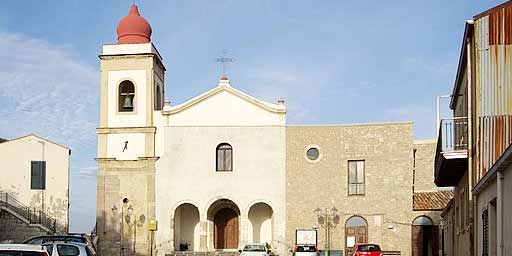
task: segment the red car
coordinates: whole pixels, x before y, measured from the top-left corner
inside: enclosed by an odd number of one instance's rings
[[[367,243],[363,244],[356,244],[354,247],[354,251],[353,256],[381,256],[383,255],[379,245],[375,244],[372,244]]]

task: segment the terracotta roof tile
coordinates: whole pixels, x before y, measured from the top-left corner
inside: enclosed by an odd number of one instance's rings
[[[417,211],[438,210],[443,210],[449,202],[453,197],[453,191],[434,191],[432,192],[420,192],[414,193],[413,202],[413,210]]]

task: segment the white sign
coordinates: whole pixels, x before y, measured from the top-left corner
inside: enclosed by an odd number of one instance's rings
[[[355,238],[354,236],[350,236],[348,237],[347,238],[347,247],[353,247],[355,244]]]
[[[312,229],[310,230],[304,229],[300,230],[296,230],[296,244],[305,244],[316,245],[317,241],[317,234],[316,230]]]

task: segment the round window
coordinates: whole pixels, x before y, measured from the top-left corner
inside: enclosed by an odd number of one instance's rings
[[[319,150],[317,148],[313,147],[307,150],[306,155],[309,160],[314,161],[318,159],[319,157]]]

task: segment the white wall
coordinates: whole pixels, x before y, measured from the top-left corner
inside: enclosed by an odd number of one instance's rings
[[[172,239],[169,227],[174,208],[184,201],[192,202],[198,207],[203,220],[205,220],[208,207],[216,200],[222,198],[230,199],[236,203],[243,215],[247,216],[250,206],[257,202],[267,202],[272,208],[274,215],[274,239],[284,239],[285,209],[285,127],[166,127],[165,132],[165,153],[157,163],[156,180],[156,214],[162,228],[159,232],[157,240],[157,245]],[[218,144],[224,142],[231,144],[233,148],[233,172],[216,172],[215,150]]]
[[[58,225],[67,229],[68,225],[68,205],[69,201],[68,197],[69,181],[69,149],[33,135],[29,135],[18,139],[0,143],[0,161],[2,164],[2,174],[3,178],[0,179],[0,191],[9,193],[25,205],[30,206],[38,210],[42,209],[51,216],[57,219]],[[31,161],[46,161],[46,190],[31,190]]]
[[[259,125],[267,126],[276,125],[285,125],[285,115],[282,113],[272,113],[228,91],[228,89],[220,92],[187,109],[169,116],[169,126],[236,126]]]
[[[145,134],[141,133],[121,133],[117,134],[107,134],[107,141],[108,145],[107,150],[107,158],[115,158],[118,160],[136,160],[140,156],[145,156]],[[128,141],[126,149],[125,148],[125,141]]]

